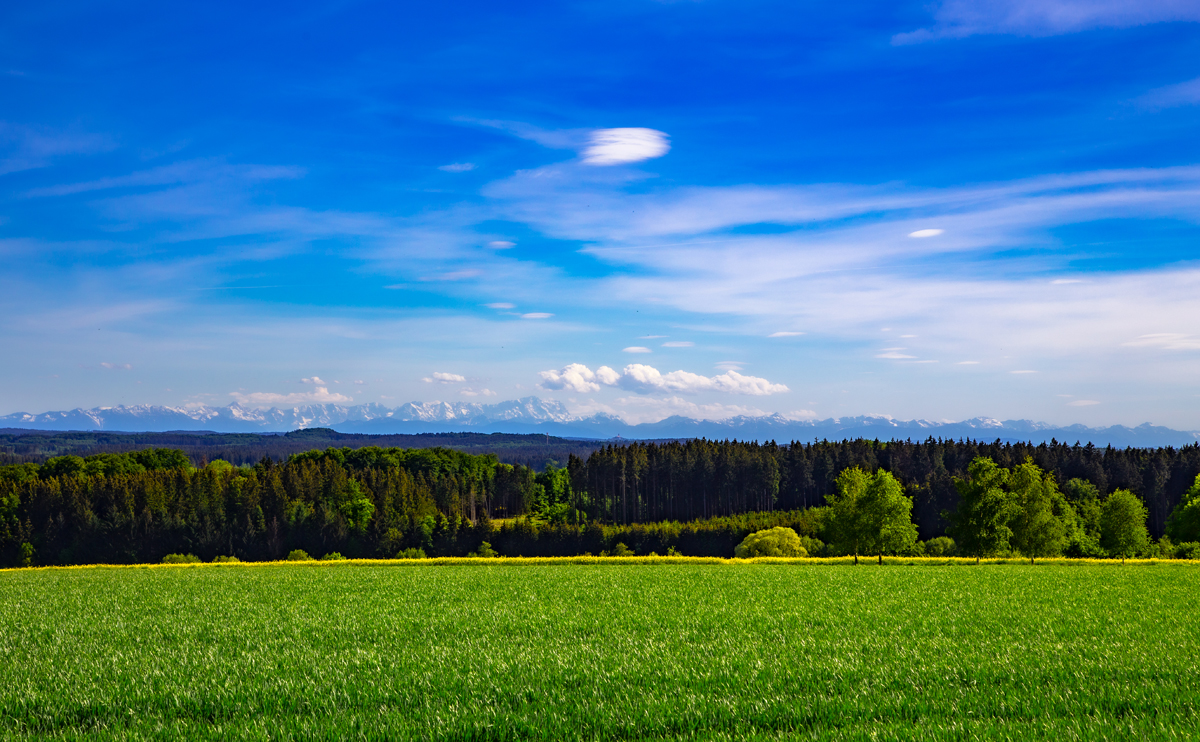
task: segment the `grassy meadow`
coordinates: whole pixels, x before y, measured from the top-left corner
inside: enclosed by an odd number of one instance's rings
[[[1200,568],[1185,564],[862,566],[727,563],[403,566],[345,562],[184,567],[47,569],[0,571],[0,737],[99,739],[881,739],[1184,739],[1200,737]]]

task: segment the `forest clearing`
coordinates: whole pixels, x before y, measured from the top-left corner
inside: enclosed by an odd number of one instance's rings
[[[1200,569],[1192,562],[993,564],[906,568],[898,564],[939,561],[889,558],[886,565],[818,566],[840,560],[805,560],[809,565],[731,560],[576,558],[574,565],[512,566],[517,560],[472,560],[465,564],[337,562],[27,569],[0,571],[0,733],[7,738],[387,739],[869,739],[1133,739],[1194,737],[1199,731]]]

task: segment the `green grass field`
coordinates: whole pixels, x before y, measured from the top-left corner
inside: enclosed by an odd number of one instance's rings
[[[1200,735],[1200,569],[1192,566],[858,566],[734,565],[385,566],[302,564],[189,568],[24,570],[0,573],[0,734],[6,738],[379,739],[1196,739]]]

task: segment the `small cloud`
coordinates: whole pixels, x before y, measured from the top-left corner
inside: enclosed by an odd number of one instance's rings
[[[744,368],[744,364],[741,362],[722,362],[715,364],[714,368],[724,371],[740,371]]]
[[[1073,406],[1077,407],[1090,406],[1096,405],[1101,403],[1099,401],[1091,400],[1079,399],[1081,400],[1075,400],[1068,403],[1067,402],[1068,406]]]
[[[1064,398],[1071,398],[1075,395],[1067,394],[1058,394],[1057,397]]]
[[[238,403],[247,406],[266,406],[312,404],[343,403],[353,402],[353,398],[337,393],[331,393],[326,386],[317,385],[311,392],[285,394],[258,392],[246,394],[235,392],[230,394]]]
[[[664,335],[648,335],[644,336],[640,336],[639,339],[660,339],[668,337]]]
[[[496,396],[496,392],[485,388],[478,390],[474,390],[470,388],[464,388],[460,393],[465,396],[472,397],[479,396],[483,396],[487,397]]]
[[[309,378],[302,378],[299,382],[305,384],[320,385],[325,385],[328,383],[316,376]]]
[[[1038,372],[1033,370],[1013,370],[1008,373],[1013,374],[1033,374]]]
[[[1062,285],[1082,283],[1085,282],[1081,279],[1057,279],[1050,281],[1051,285]]]
[[[916,335],[910,334],[907,334],[898,336],[902,339],[908,339],[917,337]]]
[[[583,152],[583,162],[590,165],[603,166],[626,164],[663,156],[670,150],[668,135],[663,132],[647,128],[612,128],[592,131],[590,142]]]
[[[499,310],[509,310],[515,308],[515,304],[510,303],[506,302],[496,302],[492,303],[485,304],[486,307]]]
[[[113,370],[132,370],[132,365],[128,363],[121,364],[117,363],[101,362],[99,365],[103,368]]]
[[[1155,347],[1167,350],[1195,350],[1200,349],[1200,337],[1177,333],[1155,333],[1140,336],[1138,339],[1122,344],[1128,347]]]
[[[476,269],[453,271],[431,276],[421,278],[422,281],[456,281],[474,278],[480,276],[482,272]]]
[[[804,332],[796,331],[778,331],[767,336],[770,338],[775,338],[792,337],[801,336],[805,334]]]
[[[623,352],[630,353],[651,353],[652,351],[648,348],[640,346],[631,346],[623,349]]]
[[[459,173],[474,170],[477,166],[473,163],[453,163],[437,167],[439,170],[454,173]]]
[[[486,246],[492,249],[499,250],[509,249],[515,247],[515,243],[510,241],[497,240],[495,241],[488,242]]]
[[[894,350],[887,350],[884,352],[875,356],[876,358],[887,359],[912,359],[916,358],[915,356],[903,354],[896,351],[904,349],[896,349]]]
[[[362,380],[355,380],[353,383],[356,385],[363,385],[366,383]]]
[[[536,312],[526,313],[521,315],[521,318],[526,319],[547,319],[553,317],[554,313]]]
[[[438,382],[443,384],[456,383],[461,383],[467,381],[464,376],[457,374],[441,372],[434,372],[431,377],[425,377],[421,380],[428,383]]]
[[[911,238],[926,238],[939,236],[945,233],[943,229],[930,228],[932,229],[922,229],[911,232],[908,236]]]
[[[601,384],[609,386],[614,385],[619,378],[619,374],[608,366],[602,366],[594,372],[583,364],[574,363],[559,370],[551,370],[539,372],[539,387],[550,391],[565,390],[580,393],[598,392]]]
[[[971,360],[965,361],[957,362],[956,365],[979,365],[981,362]]]
[[[1200,77],[1187,81],[1154,89],[1136,99],[1136,103],[1141,107],[1152,110],[1159,110],[1171,107],[1200,104]]]
[[[662,347],[679,348],[694,347],[694,342],[688,341],[671,341],[662,344]]]

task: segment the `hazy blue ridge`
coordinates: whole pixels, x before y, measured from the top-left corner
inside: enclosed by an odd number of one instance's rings
[[[902,421],[876,416],[866,416],[812,420],[792,420],[779,415],[706,420],[675,416],[655,422],[632,425],[613,415],[573,416],[561,403],[528,397],[494,404],[464,403],[408,403],[392,409],[378,404],[343,406],[324,404],[260,410],[234,404],[224,407],[117,406],[31,414],[17,413],[0,417],[0,427],[52,431],[107,431],[152,432],[201,430],[226,433],[247,432],[284,432],[301,428],[328,427],[344,433],[405,434],[446,432],[535,433],[566,437],[647,439],[694,438],[792,441],[835,440],[864,437],[882,440],[940,438],[955,439],[1081,442],[1085,444],[1144,447],[1192,445],[1200,439],[1200,433],[1145,424],[1134,427],[1091,428],[1083,425],[1057,426],[1026,420],[998,420],[979,418],[957,422]]]

